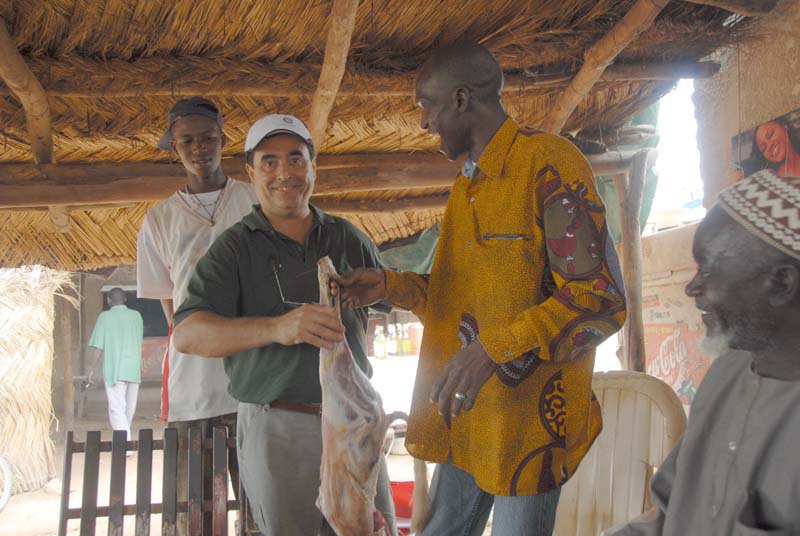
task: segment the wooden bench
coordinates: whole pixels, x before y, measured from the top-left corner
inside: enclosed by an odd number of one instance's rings
[[[188,502],[177,501],[177,477],[178,437],[177,430],[170,428],[164,430],[163,440],[153,439],[153,431],[148,429],[140,430],[137,441],[126,441],[125,431],[113,431],[112,441],[101,441],[100,431],[88,431],[85,443],[75,442],[71,431],[66,434],[62,491],[58,535],[66,536],[68,519],[80,519],[80,536],[94,536],[97,518],[108,517],[108,535],[123,535],[123,526],[126,516],[135,516],[135,536],[149,536],[151,515],[161,514],[161,535],[177,535],[176,526],[178,512],[188,512],[188,533],[192,536],[202,536],[205,523],[211,522],[213,536],[225,536],[228,532],[228,516],[230,511],[238,511],[237,536],[249,534],[246,525],[248,503],[240,482],[238,493],[239,500],[228,499],[228,456],[235,455],[235,437],[227,437],[226,427],[214,427],[212,439],[204,441],[200,428],[189,430]],[[80,508],[69,508],[69,501],[73,454],[84,453],[85,459],[81,503]],[[108,506],[97,506],[100,457],[101,452],[111,452],[111,464]],[[136,504],[124,504],[127,451],[137,451],[136,486]],[[163,482],[161,503],[152,502],[153,451],[163,450]],[[213,472],[212,497],[203,497],[203,450],[211,451]]]

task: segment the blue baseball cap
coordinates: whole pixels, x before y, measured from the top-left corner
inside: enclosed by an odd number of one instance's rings
[[[170,143],[173,138],[171,129],[176,121],[181,118],[190,115],[198,115],[206,117],[215,121],[222,130],[222,116],[219,110],[214,103],[206,99],[198,97],[179,100],[172,108],[169,113],[169,125],[167,130],[156,145],[163,150],[170,151],[171,147]]]

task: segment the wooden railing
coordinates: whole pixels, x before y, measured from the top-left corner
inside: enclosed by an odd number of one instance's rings
[[[203,525],[210,523],[213,536],[224,536],[228,534],[228,516],[230,511],[239,511],[236,535],[241,536],[247,535],[248,503],[240,482],[237,500],[228,498],[228,456],[235,455],[235,437],[228,437],[226,427],[214,427],[212,438],[204,441],[200,428],[190,429],[188,445],[188,501],[177,501],[178,442],[177,429],[165,428],[162,440],[153,439],[153,431],[149,429],[140,430],[137,441],[126,441],[126,431],[113,431],[112,441],[101,441],[100,431],[88,431],[85,442],[75,442],[71,431],[66,434],[62,491],[58,536],[66,536],[68,520],[80,519],[80,536],[94,536],[97,518],[108,517],[108,535],[122,535],[126,516],[135,516],[135,536],[151,535],[150,525],[151,515],[161,515],[161,535],[174,536],[177,532],[178,513],[186,512],[188,516],[188,535],[199,536],[209,531]],[[69,508],[73,455],[83,452],[85,459],[81,503],[79,508]],[[111,464],[108,506],[98,506],[100,454],[104,452],[111,452]],[[127,451],[138,451],[136,473],[136,504],[124,504]],[[152,503],[153,451],[163,450],[162,502]],[[204,479],[202,463],[204,450],[211,451],[213,479],[211,497],[204,497]]]

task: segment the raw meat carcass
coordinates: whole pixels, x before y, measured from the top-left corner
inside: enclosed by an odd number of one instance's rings
[[[389,534],[385,520],[374,504],[382,447],[388,427],[399,414],[385,415],[380,395],[374,390],[369,378],[357,367],[346,340],[337,344],[333,350],[320,349],[320,379],[322,390],[322,442],[321,484],[317,505],[325,518],[339,536],[383,536]],[[327,256],[317,262],[322,305],[334,306],[330,291],[330,280],[336,269]],[[335,307],[339,308],[337,297]]]
[[[383,410],[381,397],[374,389],[369,379],[356,365],[347,341],[343,340],[331,350],[320,349],[320,379],[322,390],[322,442],[321,484],[317,505],[325,518],[339,536],[381,536],[390,535],[384,518],[374,505],[382,446],[389,425],[398,418],[407,419],[407,414],[396,412],[386,416]],[[414,459],[415,482],[411,528],[414,533],[425,527],[430,511],[430,501],[428,490],[427,468],[423,460]],[[338,298],[331,298],[330,281],[336,271],[330,259],[325,257],[318,261],[318,273],[322,305],[336,307],[341,319],[341,311]]]

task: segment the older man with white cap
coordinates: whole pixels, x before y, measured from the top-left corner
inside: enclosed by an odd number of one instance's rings
[[[609,536],[658,535],[741,536],[745,535],[784,536],[800,534],[800,386],[800,178],[780,177],[765,169],[724,190],[696,233],[692,251],[699,269],[685,291],[695,300],[706,328],[706,350],[719,355],[707,374],[693,402],[687,433],[653,478],[651,489],[655,509],[651,515],[605,533]]]
[[[251,213],[225,232],[198,263],[186,299],[175,314],[175,345],[180,351],[224,357],[230,392],[238,401],[237,450],[242,480],[260,531],[269,536],[308,536],[333,533],[315,506],[319,486],[322,445],[320,413],[319,348],[329,348],[346,336],[358,366],[370,376],[371,370],[366,354],[367,309],[343,310],[341,322],[333,309],[318,305],[317,259],[328,255],[340,273],[356,267],[380,267],[379,255],[374,244],[350,222],[329,215],[309,203],[315,182],[313,141],[305,125],[294,116],[273,114],[260,119],[251,127],[246,140],[247,171],[259,201]],[[394,512],[385,464],[382,458],[376,503],[395,535]]]

